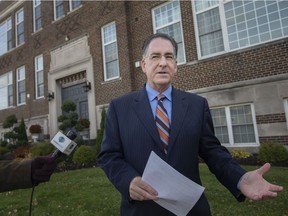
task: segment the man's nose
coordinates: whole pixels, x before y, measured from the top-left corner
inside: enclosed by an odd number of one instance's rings
[[[163,66],[167,65],[167,60],[165,56],[162,56],[160,57],[159,66]]]

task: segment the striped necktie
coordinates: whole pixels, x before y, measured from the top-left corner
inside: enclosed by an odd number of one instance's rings
[[[156,113],[155,118],[156,124],[160,137],[163,149],[165,153],[166,155],[167,153],[168,145],[170,129],[170,123],[167,112],[163,105],[163,101],[166,97],[164,95],[160,94],[157,96],[158,102],[158,104],[156,108]]]

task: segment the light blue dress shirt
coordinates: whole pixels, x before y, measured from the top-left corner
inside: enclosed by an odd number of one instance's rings
[[[160,93],[154,89],[151,88],[147,82],[146,84],[146,89],[148,96],[148,97],[153,114],[154,118],[155,118],[156,113],[156,109],[158,101],[157,96]],[[168,117],[171,125],[172,107],[172,86],[170,85],[168,89],[165,90],[162,94],[166,96],[166,98],[163,102],[164,107],[167,111],[168,115]]]

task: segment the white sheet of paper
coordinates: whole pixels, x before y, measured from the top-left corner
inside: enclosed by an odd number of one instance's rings
[[[205,188],[198,184],[192,181],[180,173],[160,158],[156,153],[152,151],[149,158],[144,171],[142,178],[142,180],[151,185],[158,193],[159,200],[154,201],[161,206],[165,208],[173,213],[178,216],[186,216],[199,199],[203,192]]]

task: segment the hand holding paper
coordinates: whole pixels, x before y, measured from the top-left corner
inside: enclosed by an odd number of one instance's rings
[[[152,186],[158,193],[158,198],[155,202],[175,214],[179,216],[186,216],[199,199],[204,191],[204,187],[197,184],[181,174],[168,164],[165,162],[152,151],[149,158],[144,171],[142,178],[142,180],[146,182]]]

